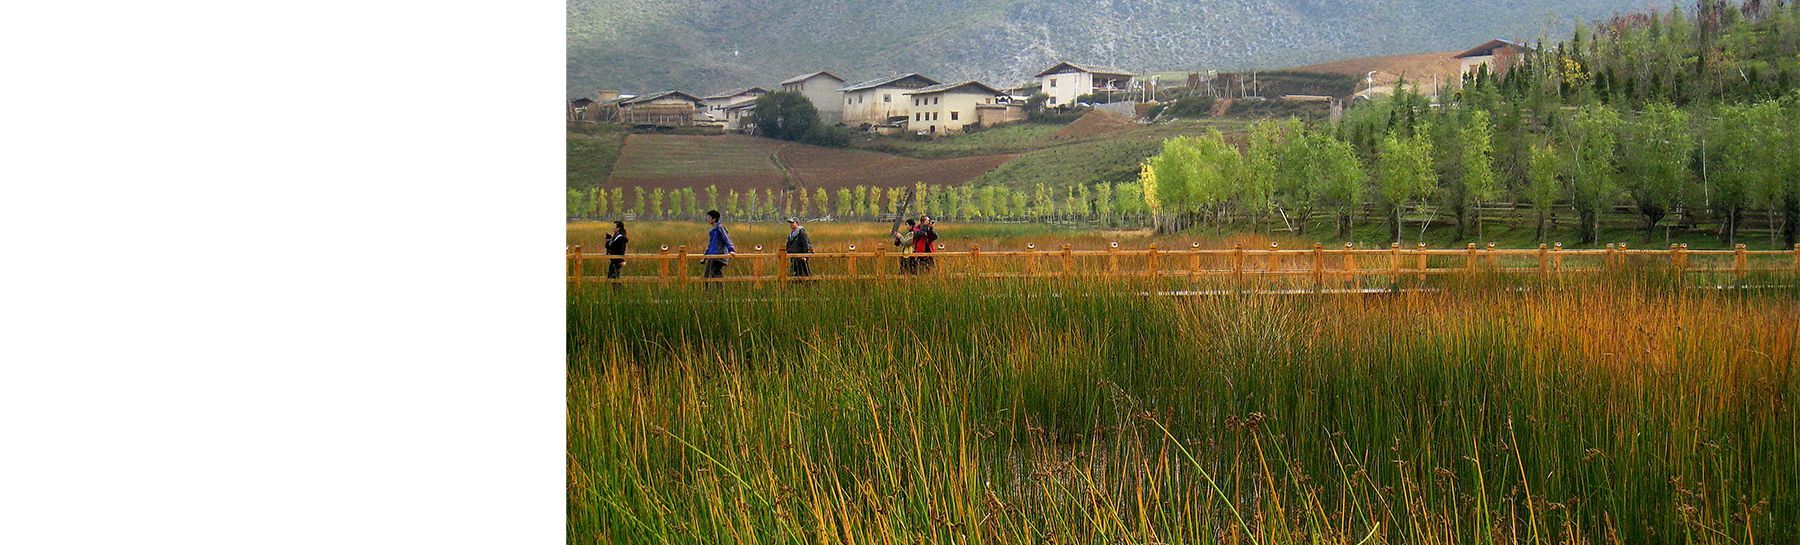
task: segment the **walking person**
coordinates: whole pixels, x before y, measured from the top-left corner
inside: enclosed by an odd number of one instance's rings
[[[711,227],[708,235],[709,239],[705,255],[710,256],[735,256],[735,248],[728,233],[722,225],[720,213],[716,210],[709,210],[706,214]],[[710,257],[705,259],[704,278],[721,278],[723,269],[727,264],[727,260],[723,257]]]
[[[610,259],[606,275],[608,279],[616,279],[620,278],[622,266],[625,262],[624,257],[628,242],[627,231],[622,221],[614,221],[615,229],[605,236],[605,254],[619,257]]]
[[[796,217],[787,218],[790,229],[786,244],[786,251],[791,256],[795,254],[809,254],[813,252],[813,247],[805,230]],[[811,276],[809,261],[807,257],[790,257],[790,275],[796,277],[806,277]]]
[[[933,244],[938,238],[933,221],[929,216],[921,215],[918,225],[913,237],[914,249],[914,266],[915,272],[929,272],[935,268],[935,259],[929,255],[935,251]]]
[[[901,274],[912,274],[916,272],[913,241],[916,228],[916,221],[909,218],[905,220],[907,227],[903,230],[897,230],[892,233],[894,245],[901,248],[900,267]]]

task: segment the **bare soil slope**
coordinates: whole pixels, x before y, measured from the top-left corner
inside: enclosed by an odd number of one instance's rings
[[[1409,81],[1429,81],[1434,73],[1442,80],[1456,77],[1460,70],[1460,63],[1451,56],[1462,51],[1443,51],[1427,53],[1354,58],[1291,68],[1292,71],[1327,73],[1353,76],[1361,80],[1370,71],[1378,71],[1374,76],[1374,84],[1379,85],[1393,84],[1403,73]]]

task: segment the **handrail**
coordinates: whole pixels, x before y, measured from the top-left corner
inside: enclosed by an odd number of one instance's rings
[[[1529,248],[1501,248],[1469,244],[1462,248],[1405,247],[1395,243],[1386,248],[1345,246],[1328,248],[1318,243],[1309,248],[1252,247],[1200,248],[1196,242],[1185,248],[1121,248],[1113,241],[1106,249],[1040,248],[1030,244],[1026,250],[984,250],[972,243],[967,250],[944,250],[918,254],[894,252],[879,244],[873,250],[857,250],[853,243],[844,250],[791,255],[783,249],[723,255],[692,253],[685,247],[660,247],[659,252],[616,255],[583,251],[580,244],[566,248],[567,279],[578,288],[588,282],[662,283],[713,282],[779,282],[872,279],[914,277],[903,265],[908,259],[931,258],[921,274],[938,278],[1053,278],[1072,277],[1169,278],[1229,277],[1234,279],[1311,276],[1315,287],[1332,281],[1355,282],[1362,278],[1385,277],[1396,283],[1407,277],[1460,274],[1537,274],[1545,277],[1616,270],[1627,266],[1627,260],[1639,268],[1659,260],[1664,268],[1681,275],[1730,273],[1740,280],[1752,272],[1800,272],[1800,243],[1791,250],[1749,250],[1742,244],[1723,250],[1691,250],[1679,243],[1664,249],[1634,249],[1623,243],[1588,249],[1564,249],[1560,243]],[[655,263],[655,267],[631,269],[636,273],[612,280],[596,274],[602,268],[583,265],[586,261],[612,259]],[[751,264],[719,278],[700,278],[690,269],[710,258]],[[789,259],[805,258],[810,266],[841,262],[843,270],[817,271],[808,275],[790,275]],[[1791,264],[1768,265],[1771,256],[1791,256]],[[1693,257],[1731,258],[1728,266],[1717,259],[1695,263]]]

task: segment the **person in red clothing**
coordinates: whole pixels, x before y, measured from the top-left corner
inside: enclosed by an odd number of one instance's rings
[[[914,247],[914,266],[916,272],[928,272],[933,269],[935,264],[934,258],[928,255],[934,251],[934,243],[938,239],[933,220],[928,216],[922,214],[914,231],[913,241]]]

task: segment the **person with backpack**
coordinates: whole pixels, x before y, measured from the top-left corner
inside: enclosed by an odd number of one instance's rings
[[[787,218],[790,229],[786,244],[786,251],[791,256],[795,254],[809,254],[813,252],[813,247],[805,230],[796,217]],[[811,276],[809,261],[807,257],[790,257],[790,275],[796,277],[806,277]]]
[[[914,253],[914,238],[916,226],[915,220],[909,218],[905,220],[907,227],[903,230],[897,230],[892,233],[894,245],[901,248],[900,267],[901,274],[912,274],[916,272]]]
[[[625,262],[623,258],[626,252],[628,241],[626,229],[622,221],[614,221],[615,229],[605,236],[605,251],[607,255],[620,257],[610,259],[606,275],[608,279],[616,279],[620,278],[622,266]]]
[[[706,214],[711,227],[708,234],[708,243],[705,255],[710,256],[735,256],[735,248],[728,233],[722,225],[720,213],[716,210],[709,210]],[[721,278],[723,269],[727,264],[727,260],[723,257],[709,257],[704,260],[706,264],[704,278]]]

